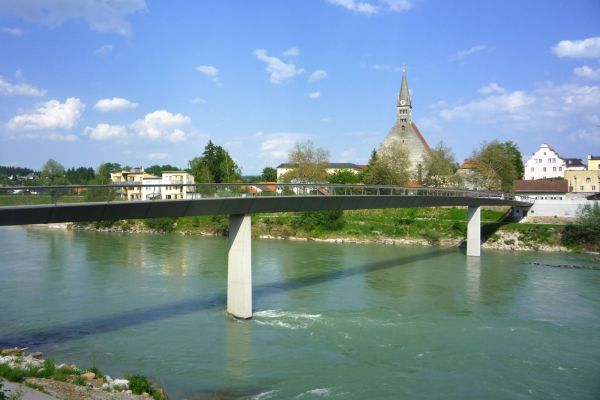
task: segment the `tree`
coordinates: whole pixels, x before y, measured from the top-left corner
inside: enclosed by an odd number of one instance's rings
[[[161,176],[163,171],[179,171],[180,169],[171,165],[167,164],[168,165],[163,165],[161,166],[157,165],[153,165],[147,168],[145,168],[145,172],[157,176]]]
[[[273,182],[277,181],[277,170],[274,168],[270,167],[266,167],[262,170],[262,174],[260,179],[264,182]]]
[[[72,168],[67,169],[65,174],[66,178],[70,184],[75,184],[73,185],[82,184],[88,184],[94,179],[95,175],[93,168],[87,167],[80,167],[76,169]]]
[[[43,180],[45,184],[50,185],[62,185],[69,184],[65,176],[65,170],[63,165],[53,159],[49,159],[43,166],[41,175]]]
[[[517,175],[516,179],[522,179],[524,175],[524,165],[522,159],[522,155],[518,147],[518,145],[511,141],[509,141],[504,143],[507,151],[512,154],[515,167]]]
[[[283,180],[287,182],[302,183],[309,183],[322,182],[326,181],[328,175],[327,170],[329,159],[329,152],[321,148],[315,148],[313,142],[309,140],[304,142],[296,142],[293,148],[289,151],[288,158],[288,163],[291,169],[284,175]]]
[[[362,182],[362,173],[356,173],[352,171],[348,170],[339,170],[334,173],[328,176],[328,182],[332,184],[356,184]]]
[[[224,182],[235,182],[241,180],[241,170],[226,150],[219,146],[214,145],[210,140],[205,148],[202,156],[193,159],[189,161],[189,168],[190,172],[198,183],[205,182],[223,183]]]
[[[516,166],[515,145],[511,142],[503,143],[495,140],[489,143],[484,142],[479,149],[475,151],[472,157],[477,166],[476,169],[483,179],[483,184],[486,189],[491,190],[496,190],[511,191],[513,188],[513,181],[519,178],[519,173]]]
[[[85,197],[86,201],[108,201],[116,197],[117,192],[112,188],[89,188],[85,193]],[[97,170],[94,179],[90,182],[94,185],[107,185],[111,184],[110,174],[111,172],[111,168],[115,168],[115,164],[111,163],[104,163],[99,166]],[[120,170],[120,164],[119,167],[117,170]]]
[[[400,143],[395,142],[388,145],[385,149],[378,152],[373,151],[369,164],[365,173],[364,179],[367,184],[390,185],[399,185],[410,181],[410,163],[408,151],[406,147]]]
[[[457,167],[452,150],[441,140],[424,159],[423,162],[423,182],[426,186],[439,187],[446,185],[453,179],[451,178],[456,171]]]

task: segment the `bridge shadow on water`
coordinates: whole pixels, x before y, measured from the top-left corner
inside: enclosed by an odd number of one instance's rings
[[[89,335],[99,334],[180,316],[203,310],[226,307],[227,297],[226,292],[202,297],[184,300],[167,304],[132,310],[109,316],[96,317],[35,331],[0,338],[0,348],[18,346],[30,347],[48,344],[56,344],[79,339]],[[364,265],[286,281],[254,286],[253,291],[253,297],[254,305],[260,304],[260,299],[269,295],[302,288],[365,273],[402,266],[422,260],[435,258],[456,252],[456,249],[439,249],[435,253],[429,252],[386,260]]]

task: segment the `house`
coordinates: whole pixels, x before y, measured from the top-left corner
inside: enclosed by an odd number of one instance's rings
[[[118,172],[111,172],[111,180],[114,184],[123,186],[120,191],[121,198],[122,197],[129,200],[139,200],[146,199],[142,194],[142,190],[141,186],[143,183],[144,179],[160,179],[157,177],[145,172],[143,167],[137,167],[127,171],[123,170]]]
[[[585,164],[583,164],[582,160],[577,158],[565,158],[566,170],[569,171],[583,171],[587,170]]]
[[[477,163],[470,159],[464,159],[463,163],[459,168],[456,173],[462,180],[462,187],[471,190],[479,190],[483,189],[483,182],[481,176],[477,171]]]
[[[121,197],[131,200],[181,199],[196,198],[196,190],[195,186],[183,186],[187,184],[194,184],[194,177],[185,171],[163,171],[160,178],[145,172],[143,167],[137,167],[127,171],[123,171],[111,173],[111,180],[114,184],[123,186],[120,191]]]
[[[327,174],[330,175],[340,171],[350,171],[353,173],[358,174],[366,166],[350,163],[328,163],[326,168]],[[293,169],[298,165],[295,164],[287,163],[283,163],[276,167],[277,173],[277,181],[282,182],[284,175],[288,172]]]
[[[563,177],[567,166],[565,159],[561,158],[556,151],[547,144],[541,144],[539,149],[533,153],[532,157],[527,160],[525,164],[524,180],[532,180]]]
[[[182,199],[193,198],[196,191],[194,186],[183,186],[181,185],[194,184],[194,177],[190,174],[184,171],[164,171],[162,174],[162,183],[168,185],[180,185],[178,186],[167,186],[163,188],[162,199]]]
[[[582,170],[578,168],[576,169],[568,169],[565,174],[565,179],[567,179],[569,188],[569,192],[576,193],[595,193],[600,192],[600,157],[596,156],[588,155],[588,168]]]
[[[564,200],[568,191],[568,182],[564,179],[558,179],[556,180],[520,180],[514,181],[515,194],[523,200],[531,199],[538,200]]]

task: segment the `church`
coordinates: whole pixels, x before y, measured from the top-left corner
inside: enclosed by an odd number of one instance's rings
[[[403,73],[400,91],[397,104],[397,117],[394,125],[381,145],[379,151],[384,152],[395,144],[400,144],[406,147],[408,151],[410,164],[410,169],[412,174],[416,180],[420,180],[422,169],[423,160],[431,151],[428,144],[412,119],[412,103],[406,76],[406,72],[404,69]]]

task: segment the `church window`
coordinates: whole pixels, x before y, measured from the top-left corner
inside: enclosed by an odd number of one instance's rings
[[[404,130],[405,132],[405,127],[403,124],[401,128],[403,132]]]

